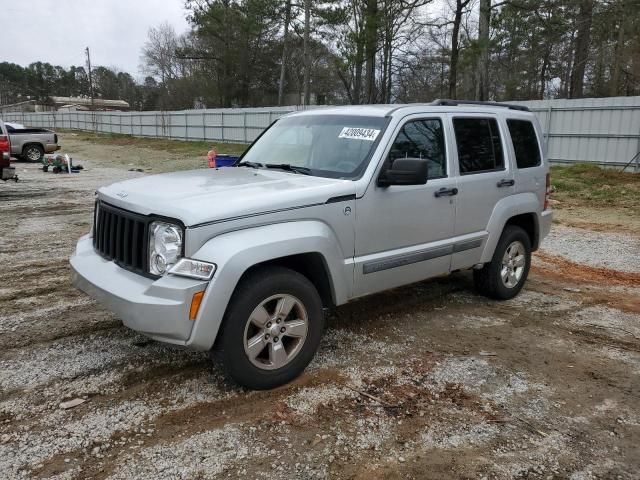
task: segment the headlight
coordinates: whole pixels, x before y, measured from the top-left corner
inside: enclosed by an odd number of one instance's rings
[[[180,258],[182,250],[183,236],[182,230],[179,226],[164,222],[158,221],[150,223],[149,234],[149,272],[154,275],[164,275]]]
[[[176,275],[188,277],[203,280],[210,280],[215,272],[216,265],[211,263],[185,258],[181,258],[169,271],[169,273]]]

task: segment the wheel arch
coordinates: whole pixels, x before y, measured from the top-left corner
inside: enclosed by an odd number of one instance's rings
[[[542,207],[538,198],[533,192],[527,192],[506,197],[499,201],[496,205],[492,213],[487,229],[489,235],[481,257],[481,263],[486,263],[490,261],[504,229],[509,224],[518,225],[528,233],[531,243],[533,252],[539,247],[540,231],[540,212]]]
[[[21,155],[25,157],[25,153],[29,147],[34,146],[41,148],[43,155],[45,151],[44,145],[38,142],[31,141],[27,143],[26,143],[22,146]]]
[[[254,264],[245,271],[237,283],[240,283],[247,276],[254,271],[261,268],[267,268],[271,266],[280,266],[297,272],[304,276],[313,284],[321,298],[324,308],[330,308],[336,305],[334,286],[328,268],[326,260],[320,252],[307,252],[305,253],[295,254],[281,257]]]
[[[507,220],[503,229],[510,225],[514,225],[523,229],[527,234],[530,240],[532,251],[537,251],[539,244],[539,224],[538,219],[535,213],[531,212],[513,216]]]
[[[210,262],[219,266],[205,293],[200,311],[194,325],[187,345],[200,350],[207,350],[213,346],[229,302],[240,281],[253,270],[274,265],[286,267],[298,272],[308,278],[318,291],[325,307],[343,303],[350,295],[352,284],[345,261],[345,257],[333,232],[328,225],[318,221],[302,221],[268,225],[231,232],[213,238],[190,257]]]

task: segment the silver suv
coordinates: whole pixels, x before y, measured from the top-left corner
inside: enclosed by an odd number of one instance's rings
[[[549,176],[539,124],[526,108],[510,105],[439,100],[431,104],[340,107],[293,113],[275,121],[248,149],[234,167],[147,176],[110,185],[97,191],[94,225],[90,234],[80,239],[71,261],[75,285],[118,314],[125,325],[157,340],[215,353],[230,378],[249,388],[266,389],[286,383],[299,375],[313,358],[323,333],[324,310],[363,296],[462,269],[472,269],[477,291],[494,299],[509,299],[518,294],[527,278],[531,256],[551,227],[551,213],[547,204]]]

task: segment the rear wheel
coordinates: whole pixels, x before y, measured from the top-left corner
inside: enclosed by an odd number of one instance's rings
[[[219,341],[214,352],[220,361],[227,376],[240,385],[253,389],[270,389],[287,383],[302,373],[317,351],[322,336],[324,320],[320,296],[311,282],[304,276],[295,271],[280,267],[265,267],[249,274],[240,283],[230,302],[224,319]]]
[[[27,160],[34,162],[41,162],[44,155],[44,150],[41,145],[33,144],[25,146],[22,153],[22,157]]]
[[[528,235],[520,226],[509,225],[504,229],[491,261],[482,268],[473,272],[475,286],[482,295],[497,299],[509,299],[514,297],[519,293],[527,279],[531,260],[531,242]]]

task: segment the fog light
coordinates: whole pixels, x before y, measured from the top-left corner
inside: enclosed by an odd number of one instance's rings
[[[169,273],[182,276],[203,280],[210,280],[215,272],[216,265],[211,263],[185,258],[178,261],[175,265],[170,268]]]
[[[160,254],[153,254],[151,262],[151,271],[159,275],[163,275],[166,271],[166,261],[164,257]]]

